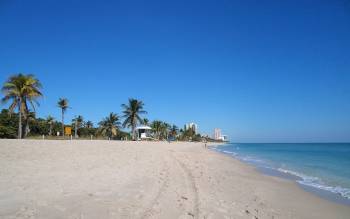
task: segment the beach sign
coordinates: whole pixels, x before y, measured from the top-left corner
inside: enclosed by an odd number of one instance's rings
[[[65,130],[65,135],[71,135],[72,131],[72,128],[70,126],[66,126],[64,130]]]

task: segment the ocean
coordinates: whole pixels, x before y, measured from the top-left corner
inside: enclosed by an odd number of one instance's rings
[[[350,204],[350,143],[231,143],[214,147],[212,149],[232,156],[244,162],[254,165],[259,170],[264,173],[287,178],[295,181],[303,188],[309,191],[316,193],[322,197],[348,204]]]

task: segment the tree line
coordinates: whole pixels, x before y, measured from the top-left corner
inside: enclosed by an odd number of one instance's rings
[[[38,99],[43,96],[42,89],[42,85],[38,79],[32,74],[20,74],[11,75],[8,80],[3,84],[2,89],[3,96],[1,99],[2,104],[9,104],[9,108],[1,110],[0,117],[0,138],[25,138],[29,136],[37,136],[41,135],[65,137],[65,128],[67,125],[65,122],[65,115],[70,107],[68,99],[63,97],[58,99],[57,106],[61,112],[60,122],[50,115],[45,118],[36,118],[36,109],[39,105]],[[176,126],[163,121],[157,120],[151,122],[146,118],[142,117],[147,113],[144,109],[144,102],[130,97],[127,103],[121,105],[122,109],[122,115],[120,116],[116,113],[112,112],[98,123],[96,128],[92,121],[86,120],[80,115],[74,117],[69,125],[72,129],[75,138],[82,137],[103,137],[111,139],[137,139],[136,132],[136,128],[139,124],[150,126],[152,130],[153,137],[158,140],[165,140],[169,139],[178,140],[190,140],[199,141],[203,138],[191,129],[186,130],[180,129]],[[132,131],[130,133],[123,131],[122,128],[128,128]]]

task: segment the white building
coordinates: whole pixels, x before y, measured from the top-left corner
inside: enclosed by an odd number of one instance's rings
[[[228,136],[226,135],[224,135],[221,133],[221,129],[215,128],[214,131],[214,136],[213,136],[215,140],[224,141],[228,141]]]
[[[228,136],[226,135],[221,135],[220,140],[225,141],[225,142],[228,141]]]
[[[191,123],[185,124],[184,129],[185,131],[189,129],[191,129],[196,133],[198,133],[198,125],[192,122]]]
[[[142,125],[135,128],[135,129],[137,133],[137,139],[140,140],[150,139],[152,136],[151,137],[151,132],[152,128],[148,126],[144,125]]]
[[[215,140],[220,140],[221,136],[221,129],[215,128],[214,131],[214,136],[213,136]]]

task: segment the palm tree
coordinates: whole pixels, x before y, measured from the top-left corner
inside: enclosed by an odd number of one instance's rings
[[[62,116],[62,134],[63,138],[65,136],[64,129],[64,115],[69,106],[68,103],[68,99],[66,98],[59,98],[58,104],[57,102],[59,108],[61,108]]]
[[[12,114],[17,107],[19,116],[18,127],[18,139],[22,138],[22,115],[25,120],[27,118],[27,114],[29,111],[28,102],[35,112],[35,105],[39,105],[36,98],[43,96],[40,90],[42,87],[40,81],[30,74],[26,75],[20,73],[16,75],[11,76],[4,84],[2,88],[2,92],[4,93],[4,97],[2,99],[2,103],[6,103],[10,100],[13,100],[9,107],[9,112]]]
[[[143,102],[136,99],[130,98],[128,104],[123,104],[121,105],[124,110],[123,113],[124,114],[123,116],[125,119],[123,123],[123,127],[125,128],[126,127],[130,128],[131,126],[132,133],[132,137],[134,141],[136,138],[135,133],[136,135],[135,129],[138,123],[142,123],[142,118],[141,120],[140,114],[146,114],[147,112],[143,110],[144,103]]]
[[[75,138],[79,137],[78,136],[78,130],[81,126],[84,121],[82,116],[80,115],[76,117],[71,121],[74,123],[75,131],[74,129],[75,133]]]
[[[54,124],[55,120],[54,117],[53,117],[49,115],[46,119],[46,121],[49,125],[49,136],[53,135],[52,134],[53,122]]]
[[[178,133],[179,130],[177,126],[175,125],[174,125],[171,127],[170,134],[172,137],[176,137]]]
[[[163,125],[162,121],[156,120],[152,122],[151,126],[156,138],[159,139],[162,131],[162,123]]]
[[[117,131],[118,131],[120,127],[119,116],[116,114],[112,112],[111,112],[108,117],[104,118],[100,123],[99,121],[99,130],[102,135],[106,135],[110,138],[113,138],[113,136],[117,135]]]
[[[169,123],[163,122],[162,128],[163,134],[163,138],[168,139],[170,131],[171,131],[171,125]]]
[[[144,125],[148,126],[149,124],[149,120],[146,118],[144,118],[141,123]]]
[[[85,127],[89,129],[92,128],[93,128],[93,122],[89,120],[90,121],[88,121],[85,123]]]

